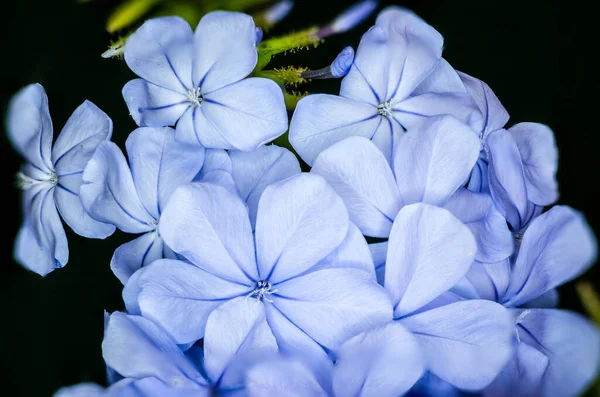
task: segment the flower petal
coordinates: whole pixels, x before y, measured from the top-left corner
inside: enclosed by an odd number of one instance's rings
[[[255,66],[258,58],[256,47],[256,31],[254,22],[251,16],[242,13],[218,11],[206,14],[200,21],[194,35],[194,49],[195,55],[193,69],[193,76],[194,84],[200,87],[203,93],[207,94],[233,83],[240,81],[251,73]]]
[[[340,245],[346,236],[349,224],[347,211],[341,199],[322,177],[304,173],[269,186],[263,193],[258,206],[255,240],[260,279],[267,280],[272,284],[294,277],[305,272],[324,258]]]
[[[402,203],[391,168],[383,155],[368,139],[361,137],[350,137],[336,144],[322,152],[314,163],[311,173],[323,176],[344,201],[351,219],[359,228],[363,234],[374,237],[388,237],[394,219],[400,208]]]
[[[466,74],[462,72],[458,72],[463,83],[468,93],[474,101],[481,114],[481,122],[475,126],[478,133],[482,133],[484,137],[491,132],[503,128],[509,120],[509,115],[497,97],[488,85],[482,81]]]
[[[227,302],[220,306],[211,313],[206,324],[204,343],[204,363],[206,372],[212,383],[226,389],[232,389],[242,387],[245,373],[253,364],[271,355],[278,353],[278,344],[266,320],[264,305],[259,300],[240,297]]]
[[[585,271],[597,259],[597,245],[595,236],[582,215],[569,207],[563,206],[557,206],[535,219],[529,226],[523,237],[518,255],[513,267],[510,284],[504,304],[515,307],[525,303],[562,284],[574,278]]]
[[[497,208],[517,232],[526,226],[534,216],[535,208],[528,200],[527,185],[522,162],[517,143],[509,132],[505,130],[497,130],[490,134],[487,139],[489,162],[488,174],[490,192]]]
[[[385,287],[392,299],[394,305],[394,316],[398,318],[409,314],[422,307],[450,288],[467,273],[476,252],[476,243],[469,229],[445,209],[425,204],[415,204],[404,207],[399,213],[395,221],[390,234],[385,272]]]
[[[130,69],[144,80],[172,91],[176,91],[185,95],[193,86],[191,79],[192,73],[192,30],[186,21],[178,17],[162,17],[148,20],[128,38],[124,50],[124,58]]]
[[[289,137],[290,143],[303,160],[311,166],[318,154],[325,149],[351,136],[362,136],[369,139],[374,135],[381,121],[381,117],[374,106],[360,102],[333,95],[318,94],[306,96],[299,101],[291,121]]]
[[[386,240],[385,242],[375,243],[369,244],[369,247],[373,261],[375,267],[377,280],[380,285],[384,286],[385,272],[385,266],[387,254],[388,247],[388,243]]]
[[[111,260],[110,266],[113,272],[121,282],[125,285],[132,274],[144,266],[148,265],[158,259],[163,258],[164,248],[164,243],[156,232],[148,232],[133,240],[118,247],[115,251]]]
[[[53,169],[51,158],[51,148],[53,137],[53,129],[48,107],[48,100],[43,87],[38,84],[31,84],[22,89],[13,96],[8,106],[6,127],[8,137],[13,146],[25,159],[39,170],[49,174]]]
[[[435,375],[457,387],[468,390],[478,390],[488,385],[496,377],[512,354],[513,320],[508,310],[496,303],[483,300],[467,300],[432,309],[400,320],[401,324],[414,333],[423,350],[428,368]]]
[[[252,230],[245,205],[239,197],[232,194],[222,187],[207,183],[194,183],[178,188],[172,196],[160,219],[159,230],[163,239],[172,250],[181,255],[203,270],[219,277],[250,286],[258,279]]]
[[[467,280],[475,288],[478,298],[498,302],[502,302],[505,296],[509,285],[511,273],[511,264],[509,258],[495,263],[484,263],[474,262],[466,276]],[[468,295],[463,297],[470,298]]]
[[[494,263],[499,262],[509,257],[513,252],[514,246],[513,237],[507,226],[505,218],[499,212],[495,207],[491,198],[488,194],[482,193],[475,193],[464,188],[459,188],[449,199],[447,203],[444,207],[448,210],[466,225],[472,232],[477,242],[477,254],[475,258],[477,261],[485,263]]]
[[[201,374],[185,356],[173,339],[154,323],[142,317],[127,315],[123,313],[115,312],[110,316],[102,345],[103,357],[108,365],[126,378],[138,378],[155,377],[170,385],[184,387],[197,387],[196,382],[204,380]]]
[[[270,360],[252,367],[248,370],[246,381],[246,390],[248,397],[286,396],[301,397],[327,397],[329,395],[318,382],[313,371],[312,371],[303,363],[299,361],[288,359],[280,359],[278,360]]]
[[[556,175],[558,164],[558,154],[553,132],[548,126],[537,123],[520,123],[513,126],[508,130],[516,142],[523,164],[523,170],[526,182],[528,199],[537,205],[542,206],[553,204],[558,198],[558,189]]]
[[[64,267],[68,260],[69,253],[66,235],[55,205],[53,189],[47,185],[39,184],[23,192],[24,221],[16,237],[14,251],[14,257],[16,261],[26,268],[39,274],[45,276],[56,268]]]
[[[159,219],[161,214],[172,194],[178,186],[190,183],[202,167],[204,160],[205,148],[183,144],[175,141],[175,131],[170,128],[138,128],[129,135],[126,142],[126,146],[133,179],[140,199],[145,208],[155,219]]]
[[[64,174],[72,174],[78,172],[82,172],[98,146],[102,141],[110,139],[113,127],[111,119],[101,110],[91,102],[86,101],[76,109],[68,120],[57,139],[52,150],[52,159],[55,171],[59,177]]]
[[[273,305],[291,322],[321,345],[331,350],[336,350],[345,341],[352,336],[360,332],[389,322],[392,317],[391,307],[388,296],[385,292],[368,273],[361,270],[353,269],[332,268],[312,272],[277,285],[278,292],[272,296],[274,301]]]
[[[79,189],[82,182],[82,172],[76,174],[59,177],[58,182],[54,191],[54,200],[62,218],[76,234],[89,238],[105,238],[113,234],[115,230],[115,226],[110,224],[98,222],[92,218],[83,208],[79,194]]]
[[[248,286],[234,283],[224,280],[188,263],[180,261],[167,259],[156,260],[152,265],[143,269],[139,277],[138,284],[141,290],[138,297],[139,306],[144,317],[148,318],[160,325],[171,334],[178,344],[193,343],[204,336],[206,322],[210,313],[223,303],[234,298],[247,295],[251,290]]]
[[[192,104],[183,93],[164,88],[141,79],[134,79],[125,84],[122,90],[122,94],[130,113],[137,125],[142,126],[160,127],[165,126],[173,126],[186,110]]]
[[[459,74],[444,58],[440,58],[434,69],[418,87],[417,86],[411,95],[419,95],[427,93],[461,92],[466,92],[465,86],[461,80]]]
[[[87,165],[83,174],[83,184],[80,189],[80,195],[83,206],[92,218],[100,222],[113,224],[122,231],[129,233],[141,233],[155,229],[155,220],[144,207],[138,196],[131,172],[123,155],[117,145],[109,141],[104,141],[99,146]]]
[[[467,179],[479,155],[479,141],[468,126],[449,116],[429,118],[422,126],[420,130],[406,135],[395,152],[394,163],[394,170],[399,191],[405,205],[418,202],[436,205],[443,205],[448,199]]]
[[[191,143],[198,141],[207,148],[235,149],[245,151],[251,151],[283,134],[287,130],[288,119],[281,89],[276,83],[271,80],[263,78],[249,78],[205,95],[202,105],[193,109],[198,109],[193,117],[195,138],[190,132],[182,133],[182,140]]]
[[[269,185],[300,173],[301,171],[299,163],[293,153],[284,148],[273,145],[262,146],[251,152],[233,151],[229,151],[232,165],[232,175],[240,195],[248,206],[249,210],[250,220],[254,226],[256,222],[256,214],[259,200],[263,192]]]
[[[404,394],[416,383],[425,370],[425,364],[419,344],[413,335],[397,322],[392,322],[382,327],[356,335],[343,344],[339,351],[333,373],[333,388],[336,396],[366,396],[396,397]]]

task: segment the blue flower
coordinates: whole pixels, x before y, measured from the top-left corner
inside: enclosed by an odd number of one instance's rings
[[[594,236],[582,215],[568,207],[556,206],[532,221],[519,242],[518,252],[513,258],[496,264],[474,264],[459,287],[454,287],[453,299],[486,299],[498,302],[509,308],[513,316],[514,335],[517,343],[516,352],[503,371],[484,394],[492,396],[506,395],[525,396],[530,395],[553,396],[579,395],[594,378],[600,365],[600,336],[594,326],[580,315],[567,311],[554,309],[557,299],[555,288],[583,273],[597,258],[597,246]]]
[[[390,234],[386,260],[384,286],[390,295],[394,306],[394,319],[414,334],[424,354],[427,371],[458,388],[466,390],[478,390],[488,385],[498,374],[512,353],[512,322],[508,311],[497,303],[484,300],[468,300],[440,305],[435,301],[458,282],[468,272],[476,253],[476,242],[470,230],[447,210],[426,204],[417,203],[403,207],[395,220]]]
[[[362,38],[351,69],[342,82],[339,96],[321,94],[308,96],[299,101],[290,126],[290,143],[306,163],[312,164],[319,153],[333,144],[351,136],[361,136],[372,140],[390,161],[394,143],[398,141],[404,131],[415,129],[425,119],[432,115],[451,114],[464,121],[468,121],[474,112],[475,108],[456,72],[441,58],[443,39],[440,34],[411,12],[392,6],[380,14],[375,25]]]
[[[234,149],[250,151],[284,133],[287,129],[287,114],[281,89],[273,81],[262,78],[246,78],[255,67],[258,55],[256,50],[257,32],[252,18],[246,14],[216,11],[203,16],[194,34],[183,18],[169,17],[152,19],[144,23],[127,41],[124,51],[124,58],[131,70],[141,77],[127,83],[123,89],[123,95],[132,116],[139,126],[159,127],[176,125],[176,139],[182,142],[201,145],[208,148]]]
[[[176,142],[174,130],[168,127],[158,128],[143,127],[137,129],[130,134],[126,142],[129,164],[116,144],[107,141],[101,144],[85,169],[81,191],[81,201],[91,217],[99,221],[111,224],[125,232],[143,235],[128,243],[121,245],[115,252],[111,261],[111,267],[116,276],[124,283],[139,268],[163,257],[175,258],[174,254],[162,240],[157,228],[162,213],[173,191],[180,185],[190,183],[202,168],[206,150],[201,146],[188,145]]]
[[[49,113],[47,96],[42,86],[38,84],[32,84],[21,90],[10,102],[7,119],[7,131],[9,139],[15,148],[27,161],[17,176],[17,184],[23,191],[23,203],[24,221],[16,239],[14,252],[15,260],[28,269],[44,276],[56,268],[64,267],[68,260],[68,245],[64,229],[59,216],[78,234],[89,238],[105,238],[115,230],[113,226],[98,222],[89,217],[80,203],[79,192],[84,168],[97,147],[101,142],[110,138],[112,131],[112,120],[91,102],[86,101],[76,109],[69,119],[52,148],[53,128]]]
[[[160,220],[161,237],[172,249],[189,262],[162,259],[137,272],[130,280],[124,294],[127,305],[165,328],[178,344],[194,343],[212,330],[217,335],[228,330],[243,329],[242,325],[246,318],[267,318],[265,332],[272,333],[280,349],[287,351],[299,351],[317,357],[325,357],[355,333],[391,321],[391,306],[384,290],[376,283],[373,265],[366,242],[356,227],[351,224],[342,201],[320,176],[300,174],[269,186],[261,196],[256,217],[256,230],[253,234],[248,212],[241,198],[214,184],[198,183],[178,188],[172,197]]]
[[[425,361],[415,337],[398,323],[390,323],[384,326],[364,332],[346,341],[340,349],[335,364],[327,367],[325,371],[320,371],[309,363],[302,360],[302,356],[283,357],[260,362],[249,369],[246,376],[246,390],[248,397],[289,395],[289,390],[294,390],[297,397],[330,396],[335,397],[358,396],[396,397],[405,394],[421,376],[425,367]]]
[[[482,148],[480,157],[469,179],[468,186],[470,190],[481,192],[490,192],[496,205],[516,232],[524,230],[532,219],[539,215],[544,207],[553,204],[558,198],[558,190],[556,178],[558,156],[553,133],[549,127],[538,123],[519,123],[507,129],[503,128],[508,121],[509,115],[491,89],[484,82],[460,72],[461,78],[467,90],[475,102],[481,114],[480,122],[472,124],[478,133]]]
[[[478,157],[479,142],[469,127],[450,116],[437,116],[427,119],[414,134],[408,134],[402,138],[402,145],[398,145],[393,152],[391,165],[373,143],[362,137],[351,137],[323,151],[317,158],[311,171],[324,177],[344,200],[352,220],[366,236],[388,238],[395,218],[402,207],[417,202],[446,207],[472,230],[478,241],[477,260],[493,263],[508,257],[513,251],[512,237],[502,216],[494,207],[491,199],[484,194],[474,193],[461,187],[469,175]],[[385,243],[378,246],[385,259]],[[376,265],[382,266],[384,261],[376,260]]]

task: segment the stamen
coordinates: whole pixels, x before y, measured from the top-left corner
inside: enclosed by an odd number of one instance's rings
[[[15,176],[15,186],[19,189],[23,190],[27,190],[33,186],[38,184],[45,183],[49,183],[52,185],[56,185],[58,181],[58,176],[54,172],[50,174],[47,180],[42,179],[42,180],[35,179],[21,172],[17,172]]]
[[[199,87],[197,87],[187,92],[187,99],[195,106],[200,106],[204,99]]]
[[[272,295],[278,291],[278,289],[271,289],[272,287],[270,283],[266,281],[262,280],[257,283],[255,288],[246,296],[246,299],[253,297],[258,300],[263,300],[272,304],[273,300],[269,298],[268,299],[268,295]]]
[[[388,117],[388,118],[392,116],[392,106],[390,102],[386,101],[378,105],[377,108],[378,114],[382,116]]]
[[[516,325],[520,324],[527,315],[530,314],[531,310],[527,309],[520,313],[516,320]],[[519,343],[521,342],[519,333],[518,328],[519,327],[515,327],[515,330],[516,338]]]

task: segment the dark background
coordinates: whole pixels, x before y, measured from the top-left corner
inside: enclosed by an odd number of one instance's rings
[[[397,3],[411,8],[445,36],[445,57],[455,68],[487,81],[512,116],[510,123],[533,121],[547,124],[555,131],[560,158],[559,179],[561,194],[560,203],[568,204],[584,212],[593,228],[600,234],[600,211],[596,192],[600,183],[598,160],[598,68],[593,57],[597,49],[596,36],[582,18],[591,12],[572,2],[550,2],[543,0],[484,1],[478,0],[446,1],[384,1],[381,5]],[[103,329],[103,311],[122,310],[121,286],[108,266],[113,250],[131,237],[119,232],[107,240],[87,240],[67,230],[71,258],[67,266],[43,278],[22,268],[12,260],[12,243],[21,221],[19,191],[13,187],[14,175],[23,161],[11,148],[3,130],[0,139],[1,160],[0,189],[2,196],[2,243],[0,267],[0,370],[3,394],[14,396],[50,396],[59,387],[84,381],[104,382],[104,368],[100,347]],[[121,88],[133,75],[122,60],[105,60],[100,57],[111,37],[104,29],[104,21],[117,2],[97,0],[82,5],[74,1],[20,0],[2,4],[0,35],[2,75],[0,83],[0,113],[3,120],[9,96],[23,86],[33,82],[40,82],[47,91],[56,136],[73,110],[87,98],[111,116],[115,126],[113,140],[122,147],[128,133],[135,128],[120,94]],[[329,64],[337,52],[347,45],[357,46],[361,34],[374,22],[374,16],[354,31],[332,38],[316,49],[277,59],[280,64],[304,65],[315,69]],[[352,2],[326,0],[300,1],[292,13],[272,34],[326,22]],[[561,307],[582,310],[571,283],[561,288]],[[310,85],[309,90],[336,93],[339,81]],[[592,281],[600,289],[596,267],[582,277]]]

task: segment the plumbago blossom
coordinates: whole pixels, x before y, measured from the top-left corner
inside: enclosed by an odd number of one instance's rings
[[[203,17],[194,33],[183,19],[167,17],[146,21],[127,41],[124,54],[127,64],[140,78],[127,83],[122,93],[138,127],[125,141],[126,155],[110,140],[112,121],[87,100],[75,111],[52,146],[52,127],[42,86],[28,85],[9,103],[8,138],[28,162],[18,175],[18,186],[24,190],[24,222],[15,242],[15,259],[42,276],[66,263],[68,250],[61,218],[79,235],[104,239],[117,229],[138,236],[115,250],[110,266],[122,284],[126,311],[106,314],[102,354],[107,366],[107,387],[87,382],[57,391],[58,397],[267,396],[397,397],[401,395],[574,396],[591,384],[600,366],[600,333],[585,317],[557,308],[557,287],[583,273],[597,258],[597,242],[582,214],[564,205],[546,208],[557,201],[557,151],[552,130],[538,123],[520,123],[506,129],[509,115],[487,84],[452,68],[441,56],[443,37],[411,12],[394,7],[382,11],[355,51],[347,46],[326,69],[297,72],[300,79],[344,77],[339,96],[318,94],[300,99],[290,126],[290,143],[312,169],[303,173],[294,152],[269,143],[289,127],[281,88],[270,79],[249,77],[257,63],[257,47],[262,35],[248,15],[218,11]],[[318,34],[347,30],[375,8],[375,2],[365,0]],[[368,244],[365,237],[385,240]]]
[[[7,118],[7,134],[15,149],[28,161],[17,175],[17,186],[23,190],[23,224],[17,235],[14,252],[15,260],[27,268],[43,276],[67,264],[69,253],[66,235],[60,217],[79,235],[90,238],[104,238],[113,233],[115,227],[94,220],[84,210],[79,198],[79,192],[84,168],[98,145],[112,135],[112,120],[91,102],[86,101],[76,109],[69,119],[53,145],[53,128],[48,106],[48,100],[42,85],[32,84],[21,90],[10,102]]]
[[[123,87],[123,95],[132,116],[138,125],[155,127],[176,126],[176,138],[183,143],[195,144],[210,148],[234,149],[248,151],[252,150],[284,133],[287,129],[287,114],[281,89],[272,80],[254,77],[246,78],[254,69],[258,58],[256,47],[259,32],[250,16],[239,13],[217,11],[208,14],[201,19],[194,33],[186,21],[177,17],[166,17],[149,20],[128,38],[124,51],[124,57],[130,69],[142,78],[130,81]]]

